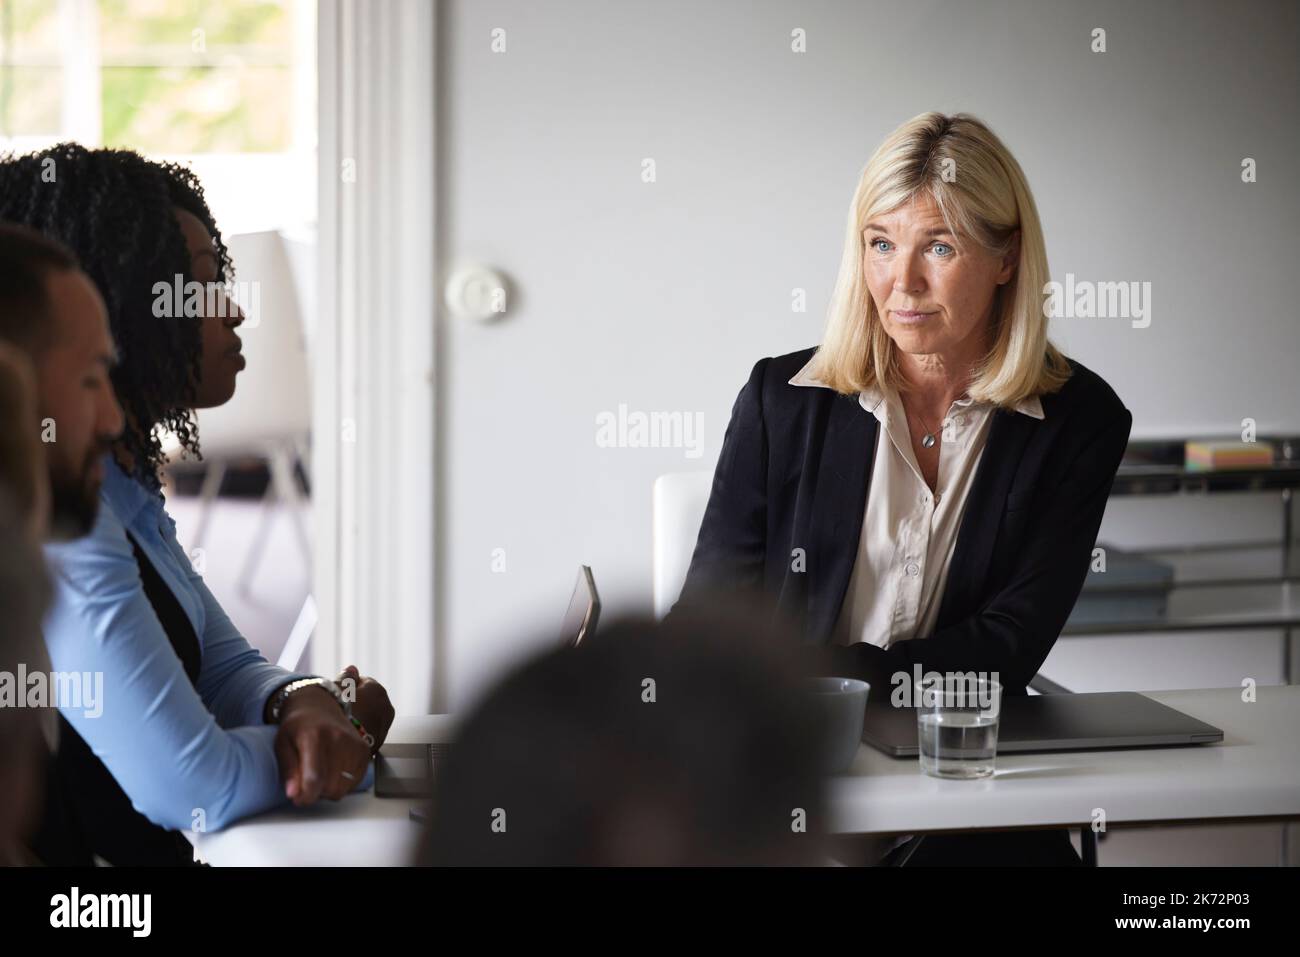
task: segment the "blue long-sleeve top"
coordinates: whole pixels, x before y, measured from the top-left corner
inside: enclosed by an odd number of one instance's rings
[[[302,675],[269,664],[239,633],[193,567],[179,542],[162,497],[125,473],[107,456],[96,524],[89,536],[44,548],[56,589],[44,632],[55,672],[103,673],[103,707],[86,708],[84,702],[59,703],[60,711],[109,770],[139,813],[162,827],[189,830],[202,810],[202,827],[209,831],[285,802],[273,745],[278,727],[264,723],[264,705],[274,689]],[[174,595],[192,625],[200,646],[201,666],[197,683],[191,683],[146,595],[128,531]]]

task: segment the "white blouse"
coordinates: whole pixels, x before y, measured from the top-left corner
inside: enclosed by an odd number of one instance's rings
[[[932,494],[917,463],[912,447],[906,416],[896,391],[873,388],[860,392],[859,405],[879,421],[868,496],[854,567],[834,633],[837,643],[869,642],[885,649],[896,642],[928,637],[935,627],[964,509],[984,448],[995,406],[966,398],[953,401],[941,425],[937,486]],[[877,861],[913,835],[880,836],[859,840],[858,851]],[[794,386],[827,387],[810,373],[811,362],[788,382]],[[1039,398],[1019,402],[1015,411],[1039,419],[1045,418]]]
[[[965,506],[982,455],[995,406],[963,397],[953,402],[941,425],[939,465],[935,492],[931,492],[915,459],[903,406],[896,392],[874,387],[859,393],[859,405],[879,421],[868,495],[855,564],[834,634],[838,644],[868,642],[884,648],[900,641],[929,637],[937,620],[949,568]],[[1020,402],[1015,411],[1039,419],[1045,417],[1038,397]],[[826,387],[805,368],[789,381],[796,386]]]

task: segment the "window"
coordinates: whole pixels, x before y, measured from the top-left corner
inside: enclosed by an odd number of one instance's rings
[[[153,157],[188,161],[200,175],[219,223],[225,231],[299,226],[315,221],[316,118],[315,2],[303,0],[0,0],[0,149],[23,152],[71,138],[86,145],[131,148]]]

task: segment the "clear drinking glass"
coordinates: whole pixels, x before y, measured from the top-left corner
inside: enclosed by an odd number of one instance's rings
[[[919,689],[920,705],[917,710],[921,771],[935,777],[967,779],[987,777],[994,774],[1002,685],[993,679],[955,676],[944,680],[933,680]]]

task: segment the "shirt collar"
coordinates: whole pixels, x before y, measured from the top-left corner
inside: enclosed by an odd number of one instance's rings
[[[830,388],[811,371],[816,359],[812,359],[787,383],[794,386]],[[1046,417],[1039,397],[1031,396],[1016,403],[1012,408],[1017,412],[1041,420]],[[860,402],[866,410],[873,413],[884,399],[883,391],[873,385],[860,392]],[[974,400],[968,397],[956,400],[954,404],[965,407],[974,404]]]

